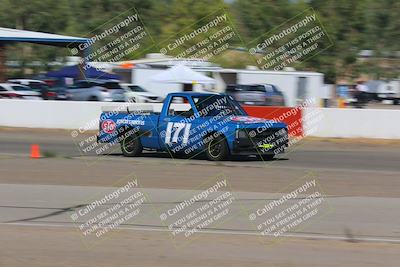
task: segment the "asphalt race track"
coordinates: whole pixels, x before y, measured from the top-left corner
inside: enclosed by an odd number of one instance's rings
[[[400,260],[400,143],[390,141],[305,139],[276,160],[264,161],[253,158],[235,158],[222,162],[210,162],[200,157],[193,159],[170,159],[167,154],[147,153],[137,158],[124,158],[116,148],[110,155],[97,156],[92,154],[82,156],[67,131],[0,129],[0,266],[71,266],[186,266],[194,263],[201,266],[397,266]],[[174,230],[160,219],[160,214],[220,180],[226,181],[233,200],[229,205],[229,214],[221,223],[205,227],[190,237],[174,236]],[[277,200],[303,183],[316,180],[322,203],[318,208],[318,216],[312,217],[301,227],[295,227],[276,237],[272,235],[261,236],[256,224],[249,220],[249,214],[270,201]],[[100,238],[84,236],[78,226],[85,222],[85,218],[70,219],[81,208],[133,178],[140,184],[129,193],[143,193],[145,197],[138,216],[128,220]],[[30,145],[37,143],[48,158],[29,159]],[[217,195],[210,194],[205,200],[194,203],[191,208],[198,209]],[[100,213],[115,205],[114,201],[97,206],[96,212]],[[284,203],[285,208],[305,198],[300,193],[296,198]]]

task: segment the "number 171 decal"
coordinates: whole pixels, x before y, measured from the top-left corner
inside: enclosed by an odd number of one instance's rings
[[[165,142],[166,144],[177,143],[178,143],[178,139],[180,140],[182,140],[182,144],[187,144],[188,142],[189,134],[191,126],[191,124],[182,123],[178,122],[170,122],[167,124]],[[181,139],[179,137],[179,135],[184,128],[183,138]],[[171,137],[172,135],[172,139],[171,141]]]

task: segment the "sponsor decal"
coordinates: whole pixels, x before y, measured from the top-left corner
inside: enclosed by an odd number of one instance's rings
[[[235,116],[231,118],[231,120],[236,122],[251,123],[260,123],[265,122],[265,120],[261,118],[246,116]]]
[[[109,134],[114,132],[116,128],[116,123],[110,119],[106,119],[108,120],[104,120],[101,124],[101,127],[104,132]]]
[[[266,149],[270,149],[274,147],[274,144],[262,144],[258,146],[259,148]]]
[[[117,124],[121,124],[136,125],[144,125],[144,121],[142,120],[136,120],[122,119],[118,119],[117,122]]]

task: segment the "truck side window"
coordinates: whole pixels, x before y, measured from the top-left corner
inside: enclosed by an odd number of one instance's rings
[[[168,110],[168,116],[180,116],[188,118],[194,115],[194,113],[188,100],[186,97],[179,96],[175,96],[171,98],[171,99]]]

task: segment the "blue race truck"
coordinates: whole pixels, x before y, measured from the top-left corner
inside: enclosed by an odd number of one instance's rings
[[[162,151],[167,152],[172,156],[180,154],[193,156],[202,153],[206,155],[208,159],[216,161],[225,159],[232,155],[255,155],[264,159],[272,159],[275,155],[283,153],[288,143],[288,134],[287,125],[283,123],[249,116],[232,96],[221,94],[185,92],[181,93],[172,93],[167,96],[159,113],[149,109],[135,109],[128,106],[122,110],[103,112],[100,118],[99,126],[98,143],[120,144],[123,155],[129,157],[138,156],[144,150]]]

